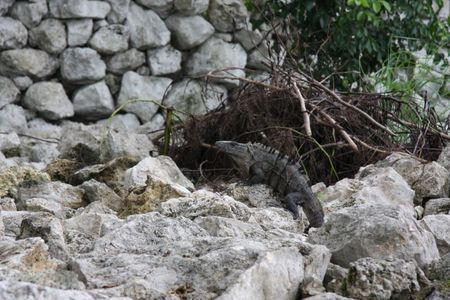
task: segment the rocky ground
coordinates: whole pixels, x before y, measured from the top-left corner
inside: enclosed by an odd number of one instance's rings
[[[242,183],[227,186],[219,193],[205,187],[198,189],[185,177],[169,157],[148,155],[153,143],[123,114],[113,121],[109,130],[102,131],[103,126],[66,122],[60,127],[48,124],[45,128],[29,126],[29,135],[22,135],[17,143],[2,137],[2,145],[11,145],[0,157],[0,299],[276,299],[295,299],[302,297],[312,299],[408,299],[412,297],[431,299],[444,299],[450,296],[448,288],[450,275],[450,202],[449,193],[450,147],[446,148],[437,162],[422,163],[402,154],[393,154],[384,160],[361,169],[354,179],[344,179],[329,187],[317,183],[313,188],[326,210],[326,221],[323,227],[303,233],[308,220],[294,221],[291,215],[265,185],[247,186]]]

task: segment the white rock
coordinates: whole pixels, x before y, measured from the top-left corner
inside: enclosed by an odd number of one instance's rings
[[[97,19],[104,19],[111,9],[111,7],[108,2],[100,1],[76,0],[49,0],[48,2],[51,16],[62,19],[90,18]]]
[[[243,69],[247,62],[247,55],[244,49],[238,44],[227,43],[220,39],[215,38],[211,38],[200,46],[198,50],[191,56],[186,65],[186,71],[188,75],[194,76],[203,75],[213,70],[219,70],[229,68],[237,68],[224,71],[220,71],[213,73],[216,75],[230,77],[245,77],[245,73]],[[239,85],[239,80],[227,79],[212,79],[215,81],[224,83],[233,86]]]
[[[112,24],[116,24],[121,23],[125,20],[128,14],[129,8],[130,0],[106,0],[110,5],[112,10],[108,13],[107,18],[108,22]]]
[[[168,16],[172,9],[174,0],[136,0],[137,3],[158,13],[162,18],[166,18]]]
[[[16,86],[13,81],[6,77],[0,76],[0,109],[7,105],[15,102],[19,99],[20,95],[20,91],[19,90]]]
[[[421,221],[421,225],[428,230],[433,233],[436,240],[437,246],[439,250],[440,255],[443,256],[450,252],[450,215],[445,215],[441,214],[439,215],[429,215],[424,217]]]
[[[67,41],[66,32],[64,24],[60,21],[55,19],[46,19],[40,23],[40,25],[30,30],[30,44],[39,48],[49,53],[53,54],[57,54],[61,52],[65,49],[67,45]]]
[[[26,28],[21,22],[9,17],[0,17],[0,26],[1,30],[0,41],[0,50],[13,49],[17,48],[21,48],[25,46],[27,42],[28,33]]]
[[[42,19],[48,12],[47,1],[45,0],[33,0],[31,1],[22,1],[14,3],[14,4],[10,12],[11,16],[19,20],[29,29],[39,25]]]
[[[120,93],[118,97],[118,105],[122,105],[131,100],[145,100],[142,102],[131,103],[124,106],[124,111],[130,112],[136,114],[142,122],[149,122],[159,108],[158,103],[160,103],[164,94],[173,80],[167,78],[159,77],[142,76],[132,71],[127,71],[122,78],[122,83]]]
[[[68,45],[71,47],[81,46],[86,44],[91,36],[93,28],[93,19],[81,19],[79,20],[69,20],[66,22],[67,28],[67,37]]]
[[[130,5],[130,10],[125,25],[130,29],[130,39],[132,47],[144,50],[167,45],[170,41],[170,32],[164,23],[156,13],[150,10],[145,10],[132,2]]]
[[[76,91],[73,97],[73,103],[75,114],[80,116],[88,120],[96,120],[100,119],[104,117],[108,117],[114,110],[114,101],[108,87],[103,80],[98,82],[81,88]]]
[[[122,74],[128,71],[134,70],[143,65],[146,61],[145,54],[142,52],[134,48],[131,49],[124,52],[118,53],[111,57],[107,62],[107,70],[115,74]]]
[[[243,1],[239,0],[210,0],[210,4],[208,9],[208,13],[209,19],[216,29],[221,32],[231,32],[235,30],[239,30],[244,28],[247,26],[249,17],[248,12],[245,6]]]
[[[152,75],[163,75],[175,73],[181,70],[181,64],[182,56],[181,52],[177,50],[170,45],[164,47],[150,50],[147,51],[148,63],[150,70]]]
[[[23,132],[27,127],[27,122],[24,109],[20,106],[14,104],[10,104],[0,109],[0,130],[6,132],[10,131]]]
[[[170,31],[174,34],[175,42],[177,47],[183,50],[191,49],[201,44],[214,34],[214,27],[210,23],[200,16],[194,16],[172,15],[165,20],[165,22]]]
[[[128,42],[130,35],[129,30],[123,25],[115,24],[100,28],[92,37],[89,42],[89,45],[100,53],[105,54],[113,54],[117,52],[124,51],[128,49]]]
[[[39,50],[29,48],[25,49],[4,50],[0,55],[0,74],[24,76],[29,76],[33,78],[42,79],[55,73],[59,66],[59,62],[56,58],[49,56],[46,52]]]
[[[201,115],[215,109],[225,102],[228,95],[225,87],[211,83],[207,84],[199,81],[188,79],[183,79],[183,80],[174,84],[164,99],[164,104],[185,113],[179,113],[179,117],[183,120],[185,120],[190,116],[187,114],[197,115]]]
[[[156,157],[147,157],[142,160],[134,167],[127,170],[124,176],[124,185],[128,188],[132,188],[146,185],[147,176],[150,176],[156,180],[162,181],[162,182],[174,185],[178,185],[185,188],[185,189],[194,190],[194,186],[182,173],[170,157],[166,156],[160,156]]]
[[[178,12],[185,15],[200,15],[204,13],[207,9],[209,4],[209,0],[174,0],[174,6],[177,11]]]
[[[62,84],[54,82],[39,82],[32,85],[27,91],[23,99],[24,105],[30,109],[39,113],[44,118],[50,120],[56,120],[73,116],[74,112],[73,106],[66,94]]]
[[[77,84],[82,84],[91,83],[103,79],[105,76],[106,66],[100,56],[95,50],[88,48],[67,48],[63,53],[61,57],[61,74],[62,78],[70,83]]]

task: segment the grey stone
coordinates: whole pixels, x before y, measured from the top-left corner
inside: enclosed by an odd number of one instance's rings
[[[391,299],[396,298],[402,295],[414,295],[420,291],[420,286],[417,277],[416,267],[414,263],[405,261],[401,259],[385,260],[368,258],[362,258],[350,264],[349,274],[345,281],[346,293],[348,296],[356,299]]]
[[[104,159],[102,160],[110,160],[117,157],[126,156],[134,158],[138,160],[142,159],[148,156],[150,151],[156,150],[156,148],[146,135],[133,133],[122,131],[117,131],[113,129],[108,131],[103,151]]]
[[[173,4],[174,0],[136,0],[137,3],[156,12],[163,18],[167,17],[173,8]]]
[[[58,120],[64,118],[74,116],[74,111],[73,106],[66,94],[62,84],[54,82],[39,82],[32,85],[25,94],[23,100],[24,105],[30,109],[39,113],[44,118],[50,120]]]
[[[165,120],[164,116],[162,114],[158,113],[154,115],[154,116],[151,120],[151,121],[145,123],[141,126],[139,127],[138,132],[147,134],[160,130],[164,128]]]
[[[131,71],[136,69],[144,64],[146,60],[144,53],[133,48],[124,52],[118,53],[111,57],[107,62],[107,70],[115,74],[122,74],[127,71]]]
[[[49,55],[45,51],[28,48],[26,49],[16,49],[3,51],[0,55],[0,73],[12,76],[16,75],[19,76],[30,76],[31,78],[42,79],[54,74],[59,67],[59,63],[57,59]]]
[[[108,13],[107,18],[108,21],[113,24],[122,23],[126,18],[128,14],[129,8],[130,0],[106,0],[110,5],[112,10]]]
[[[258,47],[261,42],[263,38],[263,36],[259,30],[258,29],[254,30],[252,30],[248,28],[244,28],[234,33],[234,37],[235,41],[240,43],[245,50],[249,51],[253,49]]]
[[[450,212],[450,198],[437,198],[435,199],[431,199],[425,203],[424,216],[430,215],[445,214],[449,214]]]
[[[83,18],[104,19],[111,9],[109,3],[101,1],[74,0],[49,0],[49,7],[51,16],[62,19]]]
[[[131,133],[137,132],[138,133],[142,133],[137,131],[140,125],[139,118],[138,120],[137,116],[131,113],[127,113],[125,114],[117,114],[109,120],[101,120],[96,124],[100,124],[104,127],[106,123],[107,125],[109,130],[113,130]]]
[[[64,24],[60,21],[55,19],[46,19],[40,23],[40,25],[30,30],[30,44],[39,48],[49,53],[53,54],[57,54],[63,51],[67,46],[67,41],[66,32]]]
[[[441,256],[445,255],[450,252],[450,215],[444,215],[429,215],[424,217],[421,221],[422,226],[431,232],[432,232],[436,240],[437,245],[439,252]]]
[[[147,51],[148,60],[148,64],[152,75],[163,75],[175,73],[181,70],[181,64],[182,56],[181,52],[177,50],[170,45],[167,46]]]
[[[35,118],[35,119],[29,121],[28,124],[27,134],[45,139],[54,140],[55,140],[57,144],[60,138],[61,138],[61,134],[62,128],[58,125],[53,124],[39,118]]]
[[[60,153],[57,149],[57,145],[53,143],[38,143],[34,145],[33,145],[30,150],[30,160],[34,162],[43,162],[47,164],[48,164],[56,160]]]
[[[56,181],[51,182],[47,182],[41,183],[34,185],[28,187],[24,186],[19,187],[18,195],[19,197],[19,201],[23,202],[31,198],[41,198],[58,203],[65,207],[75,209],[83,206],[85,202],[83,198],[84,191],[78,187],[74,187],[68,184]]]
[[[112,95],[116,96],[120,91],[121,85],[121,77],[118,75],[113,74],[111,73],[107,73],[104,79]]]
[[[142,76],[149,76],[151,75],[150,68],[146,66],[141,66],[136,69],[136,73],[137,73]]]
[[[105,54],[113,54],[117,52],[123,51],[128,49],[128,42],[130,34],[128,30],[124,25],[115,24],[100,28],[92,37],[89,42],[89,45],[100,53]]]
[[[6,14],[11,6],[14,4],[15,0],[4,0],[0,2],[0,16],[2,16]]]
[[[210,0],[174,0],[174,6],[177,12],[187,15],[198,15],[202,14],[208,9],[209,1]]]
[[[186,120],[190,116],[187,114],[197,115],[201,115],[215,109],[227,99],[227,90],[223,86],[212,84],[206,84],[199,81],[188,79],[183,79],[183,80],[174,84],[164,99],[164,104],[182,112],[178,115],[182,120]]]
[[[119,211],[122,207],[123,203],[122,198],[117,195],[113,190],[104,183],[96,181],[94,178],[90,180],[82,183],[79,187],[83,189],[86,197],[87,201],[91,202],[99,201],[103,203],[108,207],[115,211]]]
[[[305,300],[351,300],[354,298],[347,298],[335,293],[327,292],[328,293],[324,293],[309,297],[303,298]]]
[[[223,40],[225,42],[229,43],[233,42],[233,35],[229,33],[225,33],[215,32],[213,35],[213,37]]]
[[[391,206],[379,205],[360,205],[342,209],[327,216],[326,223],[320,228],[311,232],[308,238],[308,242],[324,245],[332,252],[332,262],[343,267],[348,267],[350,263],[364,257],[387,259],[399,258],[407,261],[414,260],[422,267],[437,259],[439,255],[435,240],[430,232],[422,228],[410,213]]]
[[[19,136],[15,132],[12,132],[8,133],[0,133],[0,151],[4,153],[6,156],[9,153],[13,154],[17,153],[18,154],[21,143]],[[13,156],[17,156],[19,155],[15,155]]]
[[[249,17],[248,12],[242,0],[210,0],[210,4],[208,9],[208,13],[209,19],[216,29],[221,32],[231,32],[235,30],[239,30],[244,28],[247,26]]]
[[[450,253],[444,255],[438,260],[429,265],[424,271],[425,271],[427,277],[431,280],[448,280],[449,277],[450,279]]]
[[[109,25],[109,24],[106,20],[102,19],[100,20],[98,20],[94,21],[94,25],[93,28],[94,32],[98,31],[100,29]],[[116,24],[111,24],[114,25]],[[118,25],[120,25],[119,23]]]
[[[177,47],[184,50],[191,49],[201,44],[214,34],[214,28],[210,23],[200,16],[194,16],[172,15],[165,20],[165,22],[170,31],[174,34],[175,41]]]
[[[13,81],[15,85],[20,91],[24,91],[30,87],[33,83],[33,81],[30,77],[26,76],[18,76],[13,78]]]
[[[248,222],[251,215],[251,209],[244,204],[228,196],[223,196],[204,190],[198,190],[193,192],[190,196],[170,199],[162,203],[159,212],[166,216],[175,218],[182,216],[186,218],[193,219],[198,217],[217,216]]]
[[[437,162],[431,162],[424,165],[412,157],[404,154],[394,153],[389,156],[384,160],[377,162],[377,166],[383,167],[388,166],[392,166],[411,186],[416,191],[415,200],[415,205],[422,205],[423,198],[434,198],[447,197],[449,188],[449,183],[450,173]]]
[[[170,85],[172,81],[171,79],[160,77],[141,76],[135,72],[129,71],[123,75],[120,93],[118,99],[118,105],[122,105],[130,100],[139,99],[146,101],[144,102],[130,103],[124,107],[124,111],[130,112],[136,114],[142,122],[149,122],[159,108],[158,103],[160,103],[164,94]]]
[[[150,10],[145,10],[132,2],[130,5],[130,11],[125,24],[130,29],[130,36],[131,46],[138,49],[143,50],[167,45],[170,41],[170,32],[164,23],[157,14]]]
[[[66,22],[67,28],[67,41],[69,46],[72,47],[81,46],[86,44],[91,36],[93,28],[93,19],[81,19],[79,20],[69,20]]]
[[[450,143],[446,145],[442,151],[437,161],[437,163],[438,163],[448,170],[450,173]]]
[[[27,42],[28,34],[27,30],[21,22],[9,17],[0,17],[0,27],[2,30],[0,36],[0,50],[4,50],[11,49],[21,48],[25,46]]]
[[[146,182],[148,175],[156,180],[173,185],[177,185],[189,190],[194,190],[194,186],[182,173],[170,157],[166,156],[160,156],[156,157],[147,157],[142,160],[134,167],[127,170],[124,175],[124,186],[128,188],[141,187],[146,185]]]
[[[114,110],[114,101],[108,87],[104,81],[102,81],[83,87],[79,89],[74,93],[73,100],[73,104],[74,110],[76,115],[78,115],[87,120],[96,120],[100,119],[104,117],[108,117]]]
[[[100,56],[95,50],[88,48],[68,48],[63,53],[61,59],[61,75],[63,79],[72,84],[82,84],[91,83],[103,79],[105,76],[106,66]]]
[[[247,67],[260,70],[267,71],[269,72],[271,70],[271,66],[274,62],[274,61],[270,56],[269,50],[267,45],[263,44],[257,48],[251,51],[248,55],[247,63]]]
[[[218,216],[211,216],[201,217],[199,216],[193,221],[197,224],[202,228],[206,230],[211,236],[220,237],[226,237],[249,238],[261,238],[265,236],[264,230],[259,226],[234,219],[226,218]]]
[[[0,210],[3,211],[16,211],[17,209],[15,204],[15,200],[12,198],[7,197],[4,197],[0,198]],[[1,226],[5,226],[3,224],[3,221],[0,221],[1,222]]]
[[[15,102],[19,100],[20,98],[20,92],[18,88],[16,86],[13,81],[12,81],[6,77],[0,76],[0,109],[7,105]]]
[[[47,0],[33,0],[31,1],[24,1],[16,2],[13,6],[10,12],[11,16],[21,21],[26,27],[30,29],[38,25],[46,14],[48,13]]]
[[[227,43],[217,38],[211,38],[200,46],[198,50],[191,56],[186,65],[186,71],[188,75],[194,76],[203,75],[211,71],[229,68],[236,68],[231,70],[215,72],[215,75],[230,77],[245,77],[245,73],[243,70],[247,62],[247,55],[244,49],[238,44]],[[215,81],[224,83],[233,86],[239,85],[239,80],[229,79],[212,79]]]
[[[27,127],[27,122],[24,109],[20,106],[14,104],[10,104],[3,107],[0,111],[0,131],[4,131],[6,132],[10,131],[23,132]]]

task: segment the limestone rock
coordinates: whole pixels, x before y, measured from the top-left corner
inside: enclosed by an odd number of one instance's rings
[[[16,102],[18,99],[19,101],[20,93],[19,89],[15,86],[14,82],[9,79],[6,77],[0,76],[0,109],[7,105]]]
[[[209,71],[230,68],[234,67],[239,69],[226,70],[226,73],[223,71],[215,73],[218,75],[228,76],[245,77],[245,72],[242,70],[245,66],[247,62],[247,55],[244,49],[238,44],[227,43],[220,39],[215,38],[211,38],[200,46],[198,50],[191,56],[186,65],[186,71],[188,75],[194,76],[208,73]],[[222,80],[214,80],[216,81],[225,83],[232,86],[235,86],[240,83],[236,80],[228,79]]]
[[[435,240],[431,233],[421,227],[409,212],[385,205],[360,205],[342,209],[328,215],[324,226],[310,233],[307,241],[324,245],[332,251],[332,262],[344,267],[348,267],[350,263],[364,257],[381,258],[399,258],[407,261],[414,260],[422,267],[437,259],[439,255]]]
[[[118,131],[113,129],[108,131],[102,154],[102,160],[111,160],[111,159],[123,156],[131,157],[139,160],[143,159],[148,156],[150,152],[156,150],[156,148],[147,136],[143,134],[132,133],[124,131]]]
[[[249,28],[244,28],[234,33],[234,37],[235,41],[239,42],[246,51],[250,51],[251,50],[258,47],[261,42],[262,42],[263,36],[259,30],[258,29],[254,30],[250,30]]]
[[[15,0],[5,0],[0,2],[0,16],[2,16],[7,13],[10,7],[14,4]]]
[[[100,81],[90,85],[85,86],[81,88],[76,91],[73,97],[73,103],[75,114],[80,116],[88,120],[97,120],[102,118],[107,117],[114,111],[114,101],[108,87],[104,81]]]
[[[66,32],[64,24],[60,21],[55,19],[46,19],[40,23],[40,25],[30,30],[30,44],[39,48],[49,53],[54,54],[58,54],[64,50],[67,45],[67,41]]]
[[[38,79],[42,79],[54,74],[59,67],[59,63],[57,59],[49,55],[44,51],[28,48],[24,49],[5,50],[0,55],[0,73],[9,75],[28,76]]]
[[[123,203],[121,198],[109,187],[105,183],[99,182],[94,179],[85,182],[78,187],[83,188],[86,199],[91,203],[97,201],[104,203],[108,207],[116,211],[122,208]]]
[[[68,48],[62,53],[61,60],[62,60],[61,67],[61,74],[62,78],[70,83],[77,84],[82,84],[91,83],[103,79],[105,76],[106,66],[100,56],[95,50],[88,48]]]
[[[16,132],[5,133],[1,132],[3,133],[0,133],[0,151],[4,154],[8,156],[20,156],[20,152],[19,148],[21,144],[21,142],[19,137]]]
[[[93,23],[92,19],[76,19],[72,20],[68,20],[66,23],[67,29],[67,42],[70,47],[82,46],[86,44],[91,36],[93,28]]]
[[[142,160],[134,167],[126,171],[124,175],[124,185],[128,188],[132,188],[146,185],[147,178],[148,176],[168,184],[177,185],[185,189],[194,190],[194,186],[182,173],[170,157],[166,156],[160,156],[156,157],[147,157]]]
[[[83,196],[84,191],[80,188],[71,186],[71,185],[56,181],[51,182],[46,182],[31,186],[28,187],[24,186],[19,188],[19,197],[20,201],[24,201],[31,198],[41,198],[57,202],[68,208],[77,208],[81,207],[84,203]]]
[[[210,0],[210,4],[208,10],[209,19],[217,30],[221,32],[231,32],[235,30],[239,30],[243,28],[248,24],[248,20],[249,16],[246,8],[243,1],[239,0]]]
[[[162,18],[166,18],[168,16],[172,9],[174,0],[136,0],[137,3],[158,13]]]
[[[146,60],[144,52],[139,51],[133,48],[127,51],[118,53],[111,57],[107,62],[107,70],[112,73],[120,75],[128,71],[131,71],[136,69],[144,64]]]
[[[432,232],[436,240],[437,246],[439,250],[440,255],[443,256],[450,252],[450,215],[444,215],[429,215],[424,217],[421,221],[422,226],[431,232]]]
[[[100,53],[105,54],[113,54],[117,52],[124,51],[128,49],[128,42],[130,34],[127,28],[123,25],[117,24],[109,25],[101,28],[96,32],[94,34],[90,40],[89,45]]]
[[[191,49],[201,44],[209,38],[214,32],[214,28],[210,23],[200,16],[194,16],[172,15],[165,20],[165,22],[170,31],[174,34],[175,41],[177,46],[178,47],[183,50]]]
[[[183,79],[182,81],[175,83],[164,99],[164,104],[173,107],[178,110],[194,115],[201,115],[215,109],[225,102],[228,95],[226,90],[223,86],[212,84],[205,84],[201,82],[189,79]],[[184,120],[188,118],[189,116],[185,114],[179,114],[180,118]]]
[[[161,102],[164,94],[170,85],[172,80],[168,78],[158,77],[143,76],[131,71],[127,71],[122,78],[122,83],[120,93],[118,97],[118,105],[122,105],[128,101],[137,99],[144,100],[143,102],[132,103],[125,106],[123,111],[131,112],[137,115],[142,122],[149,122],[158,109],[157,103]]]
[[[174,6],[177,12],[178,12],[185,15],[200,15],[204,13],[207,9],[209,4],[209,0],[174,0]]]
[[[251,209],[244,204],[228,196],[223,196],[204,190],[199,190],[194,192],[188,197],[183,197],[171,199],[161,204],[159,211],[164,215],[171,217],[177,217],[182,216],[186,218],[193,219],[198,217],[217,216],[244,221],[248,221],[251,215]]]
[[[416,267],[414,263],[398,259],[389,260],[375,259],[369,258],[362,258],[350,264],[349,273],[345,281],[346,293],[351,297],[357,299],[390,299],[395,298],[401,295],[412,295],[420,292],[420,286],[417,277]]]
[[[53,17],[61,19],[93,18],[94,19],[104,19],[111,9],[109,3],[102,1],[75,0],[49,0],[49,5],[50,13]]]
[[[156,13],[150,10],[145,10],[133,3],[131,3],[128,17],[125,24],[130,29],[130,36],[131,46],[138,49],[143,50],[167,45],[170,41],[170,32],[164,23]]]
[[[431,199],[425,203],[424,216],[430,215],[443,214],[450,214],[450,198],[437,198],[435,199]]]
[[[21,22],[9,17],[0,17],[0,27],[2,30],[0,37],[0,50],[4,50],[11,49],[21,48],[25,46],[27,42],[28,34],[27,30]]]
[[[110,5],[112,10],[108,13],[107,18],[108,22],[112,24],[122,23],[126,18],[128,14],[129,8],[130,0],[106,0]]]
[[[450,144],[448,144],[442,151],[437,161],[437,163],[438,163],[448,170],[450,173]]]
[[[10,104],[0,109],[0,130],[8,132],[9,131],[23,132],[27,127],[27,123],[24,109],[20,106],[14,104]]]
[[[21,1],[14,3],[10,13],[15,18],[19,20],[29,29],[39,25],[42,19],[48,12],[47,1],[45,0],[34,0],[30,1]]]
[[[148,60],[148,64],[150,68],[151,74],[155,76],[159,75],[163,75],[175,73],[181,70],[182,53],[176,49],[169,45],[167,46],[147,51]]]
[[[39,82],[32,85],[25,94],[23,101],[28,108],[39,113],[44,118],[50,120],[58,120],[64,118],[74,116],[74,111],[73,106],[66,94],[62,85],[62,84],[54,82]]]
[[[26,76],[18,76],[13,78],[13,81],[16,86],[20,91],[24,91],[28,89],[33,83],[33,81],[30,77]]]

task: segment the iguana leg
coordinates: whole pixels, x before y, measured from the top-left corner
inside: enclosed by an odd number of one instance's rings
[[[256,163],[249,168],[250,179],[249,177],[249,184],[257,184],[266,182],[265,175],[262,168],[260,168]]]
[[[287,208],[293,215],[294,220],[299,218],[299,214],[298,205],[301,201],[301,197],[300,193],[296,192],[292,193],[290,193],[285,196]]]

